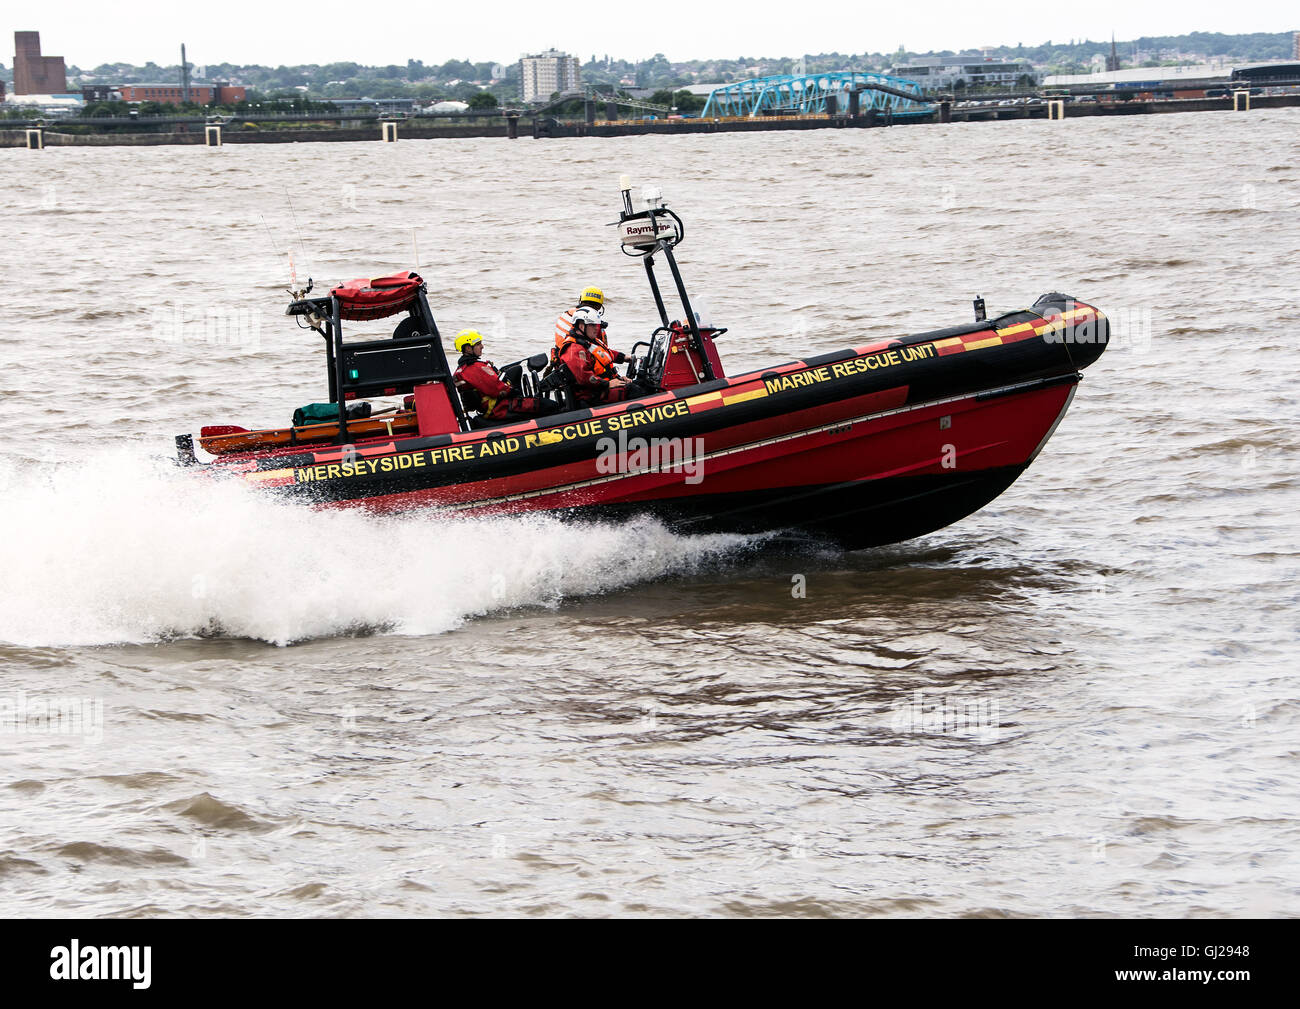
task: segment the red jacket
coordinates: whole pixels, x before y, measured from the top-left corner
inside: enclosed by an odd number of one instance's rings
[[[597,370],[599,366],[589,348],[583,346],[575,340],[569,340],[563,348],[559,358],[568,368],[573,377],[577,387],[575,393],[580,402],[600,402],[608,395],[609,382],[599,376]]]
[[[589,347],[585,347],[576,340],[569,340],[558,357],[568,368],[576,383],[576,394],[579,401],[584,403],[615,402],[626,397],[626,389],[622,386],[612,386],[608,379],[601,377],[601,362]]]
[[[456,387],[467,410],[479,412],[489,417],[503,416],[508,412],[509,404],[508,399],[514,390],[509,383],[502,381],[491,362],[480,360],[468,354],[461,357],[453,377]]]
[[[622,353],[614,350],[599,342],[588,344],[587,350],[594,362],[594,370],[597,376],[607,379],[615,373],[615,364],[626,362],[626,356]],[[558,357],[563,350],[567,341],[574,339],[572,335],[573,319],[576,309],[570,308],[557,318],[554,356]]]

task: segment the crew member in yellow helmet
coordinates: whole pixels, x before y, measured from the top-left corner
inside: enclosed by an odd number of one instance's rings
[[[502,379],[492,362],[483,360],[484,347],[482,334],[473,329],[463,329],[454,338],[454,347],[461,355],[453,377],[455,386],[467,411],[479,414],[483,424],[506,423],[544,413],[553,412],[554,406],[548,401],[535,398],[518,396],[513,385]]]

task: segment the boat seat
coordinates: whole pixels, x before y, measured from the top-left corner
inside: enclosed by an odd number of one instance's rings
[[[394,330],[392,336],[393,339],[400,339],[419,336],[423,335],[420,330],[418,320],[411,315],[399,322]]]
[[[560,361],[556,361],[551,371],[539,384],[539,395],[544,395],[548,392],[553,391],[559,393],[560,406],[563,411],[570,411],[578,408],[577,383],[567,365]]]

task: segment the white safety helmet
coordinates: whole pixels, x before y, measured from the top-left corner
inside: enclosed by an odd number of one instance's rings
[[[574,310],[573,323],[575,327],[581,323],[595,324],[599,327],[602,323],[601,317],[597,309],[591,307],[583,306]]]

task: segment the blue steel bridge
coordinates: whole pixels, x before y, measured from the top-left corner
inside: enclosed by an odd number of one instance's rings
[[[800,115],[827,113],[827,97],[835,96],[835,111],[842,115],[849,111],[849,92],[859,91],[859,112],[889,112],[895,117],[931,115],[934,108],[923,99],[921,88],[916,82],[882,74],[854,72],[834,72],[802,75],[777,75],[735,82],[716,89],[710,95],[699,118],[726,117],[750,117],[779,114]]]

